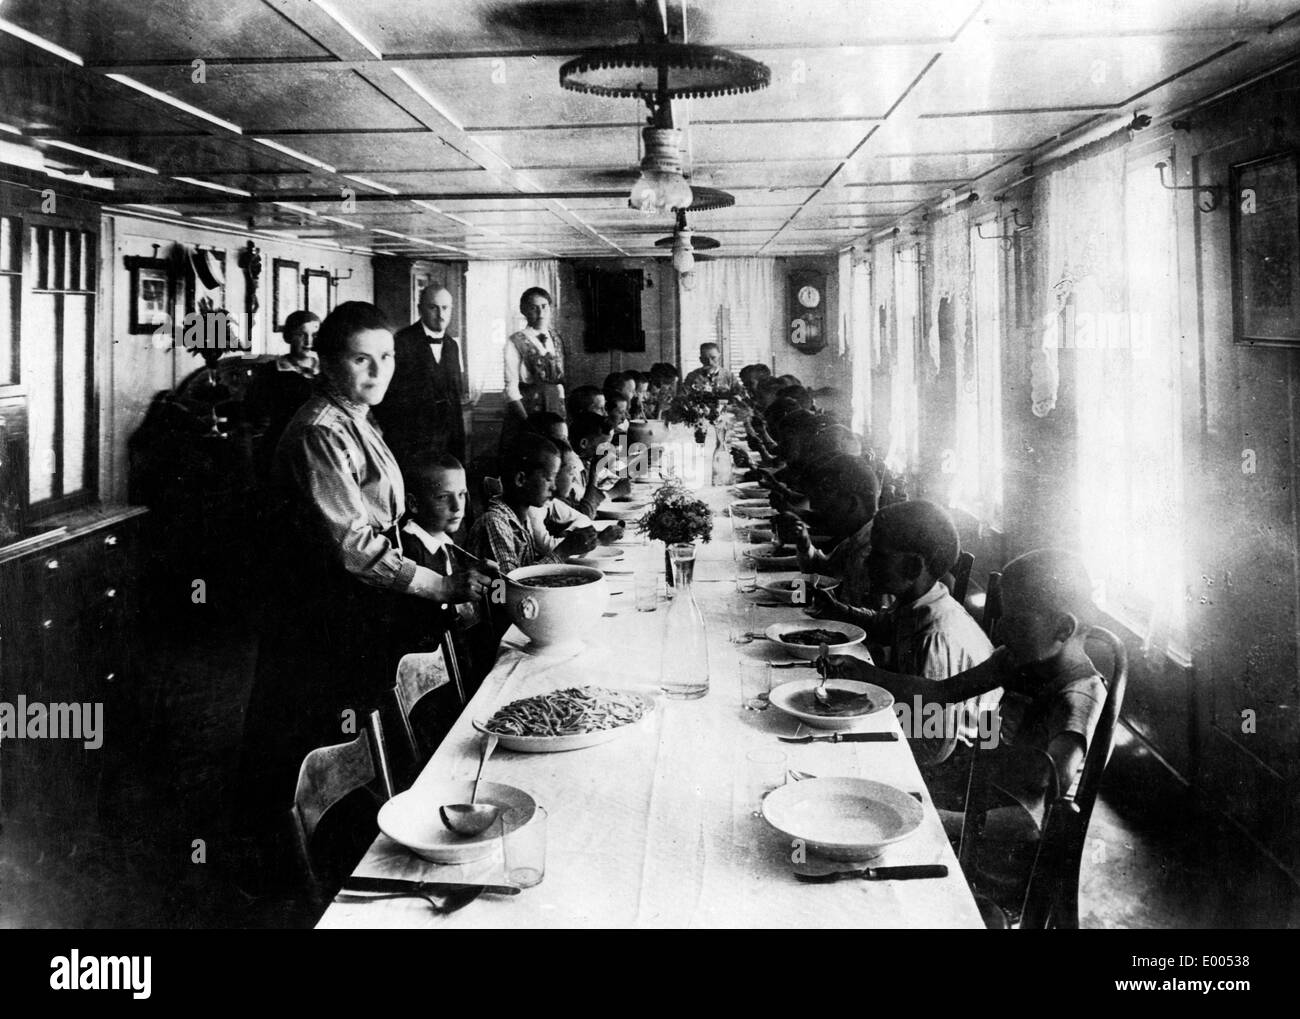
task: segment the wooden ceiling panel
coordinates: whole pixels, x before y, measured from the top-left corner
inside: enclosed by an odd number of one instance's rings
[[[635,128],[616,129],[563,130],[501,134],[475,134],[476,140],[490,148],[517,169],[581,169],[604,168],[635,169],[640,162],[639,136]]]
[[[270,139],[337,167],[341,170],[381,180],[385,173],[473,170],[479,169],[478,163],[448,145],[437,135],[427,131],[419,133],[401,133],[375,136],[351,134],[321,134],[306,136],[265,135]]]
[[[1093,119],[1097,115],[1089,112],[984,114],[974,111],[965,112],[953,109],[954,116],[927,115],[913,120],[901,120],[883,125],[867,145],[873,151],[891,153],[966,153],[970,152],[1023,151],[1048,141]]]
[[[827,33],[817,48],[745,49],[742,54],[768,65],[772,76],[771,86],[759,92],[692,101],[689,106],[692,121],[839,119],[873,122],[885,116],[935,54],[933,46],[881,47],[855,46]]]
[[[212,114],[240,125],[247,134],[270,134],[284,129],[322,131],[356,128],[396,130],[418,128],[423,126],[353,70],[292,65],[245,67],[237,65],[214,65],[208,69],[203,83],[193,83],[189,64],[136,71],[132,76],[143,83]]]
[[[844,171],[844,180],[849,181],[889,183],[913,180],[942,181],[958,181],[972,179],[991,169],[1009,157],[1009,153],[990,154],[913,156],[904,154],[860,156],[849,162]]]
[[[871,129],[868,123],[859,121],[818,123],[696,124],[692,127],[688,150],[695,165],[802,160],[823,161],[830,157],[846,158]]]
[[[258,57],[327,57],[331,54],[261,0],[149,0],[145,2],[52,2],[48,0],[10,0],[0,12],[1,16],[80,55],[89,64],[154,61],[182,61],[184,75],[190,75],[190,58],[210,60]]]
[[[1054,0],[990,0],[980,13],[995,33],[1016,35],[1057,35],[1109,37],[1124,33],[1191,32],[1209,29],[1265,29],[1296,11],[1295,0],[1197,0],[1175,3],[1152,3],[1135,0],[1064,4]]]
[[[917,112],[927,113],[1055,107],[1091,108],[1116,106],[1154,82],[1165,79],[1210,56],[1231,40],[1216,36],[1185,39],[1166,36],[1139,36],[1096,40],[1085,47],[1076,39],[1050,39],[1031,42],[1014,42],[991,39],[973,40],[945,54],[917,88],[915,100]]]

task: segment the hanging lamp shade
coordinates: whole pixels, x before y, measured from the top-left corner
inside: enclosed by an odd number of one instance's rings
[[[587,50],[561,66],[559,74],[561,86],[569,90],[616,98],[636,98],[656,101],[714,97],[755,91],[770,84],[771,70],[762,63],[728,50],[697,44],[664,42],[660,43],[640,43]]]
[[[692,202],[683,211],[695,212],[712,210],[732,207],[735,203],[735,197],[730,193],[714,188],[692,185]]]

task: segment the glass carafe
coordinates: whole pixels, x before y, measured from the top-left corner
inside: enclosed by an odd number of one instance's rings
[[[674,597],[666,615],[661,656],[660,684],[667,697],[675,699],[695,699],[705,696],[709,687],[709,664],[706,625],[693,590],[693,573],[696,549],[693,544],[673,544],[668,548],[674,583]]]

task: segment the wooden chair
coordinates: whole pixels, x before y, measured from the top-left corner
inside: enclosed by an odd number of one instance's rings
[[[466,697],[455,655],[451,648],[450,635],[445,635],[441,646],[436,651],[407,654],[400,660],[392,696],[396,727],[399,734],[400,750],[392,756],[394,762],[387,764],[387,780],[391,789],[400,791],[409,787],[437,748],[466,703]],[[455,713],[444,710],[433,725],[426,719],[412,720],[426,698],[439,692],[444,691],[442,699],[451,701]]]
[[[1127,652],[1122,642],[1110,630],[1093,626],[1087,640],[1102,645],[1110,661],[1106,698],[1088,748],[1075,792],[1058,790],[1054,764],[1045,752],[1029,747],[1020,751],[1038,756],[1049,777],[1046,814],[1019,905],[1018,918],[1021,929],[1078,929],[1078,886],[1086,835],[1104,772],[1112,751],[1127,681]],[[967,816],[958,857],[972,884],[990,888],[990,897],[997,903],[999,876],[981,872],[975,853],[983,832],[983,815],[978,806],[988,795],[988,768],[980,766],[987,751],[974,754],[967,796]],[[1003,888],[1016,884],[1007,878],[1001,881]],[[1099,655],[1088,652],[1096,664]]]
[[[985,602],[981,626],[987,636],[993,639],[993,629],[1002,611],[1001,581],[1002,577],[1001,572],[990,572],[986,590]]]
[[[970,578],[975,560],[974,554],[967,552],[961,552],[953,569],[953,583],[950,594],[958,603],[964,606],[969,585]]]
[[[323,747],[312,751],[305,757],[301,766],[291,812],[291,820],[295,844],[308,893],[318,906],[329,900],[332,877],[348,872],[357,860],[330,858],[332,854],[323,854],[317,844],[317,834],[326,815],[352,794],[364,789],[378,805],[390,796],[390,786],[376,758],[383,759],[382,732],[377,710],[371,713],[368,727],[350,742]],[[374,833],[365,831],[362,852]]]

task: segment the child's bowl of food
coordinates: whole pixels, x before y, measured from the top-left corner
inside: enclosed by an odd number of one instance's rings
[[[527,635],[535,647],[551,649],[583,646],[585,636],[599,631],[599,622],[608,605],[609,590],[601,570],[590,566],[579,565],[545,564],[519,568],[506,575],[506,612],[512,622]]]
[[[812,575],[808,577],[800,577],[789,580],[780,580],[766,581],[759,584],[759,588],[775,600],[790,604],[812,604],[811,589],[830,591],[839,586],[841,579],[819,575]]]
[[[797,657],[810,661],[818,658],[821,646],[826,644],[829,655],[843,654],[853,647],[862,643],[866,636],[865,631],[856,625],[835,621],[814,627],[805,622],[792,622],[771,624],[765,631],[766,637]]]
[[[798,568],[798,559],[795,549],[791,546],[772,544],[762,544],[746,550],[745,555],[752,559],[759,570],[789,570]]]

